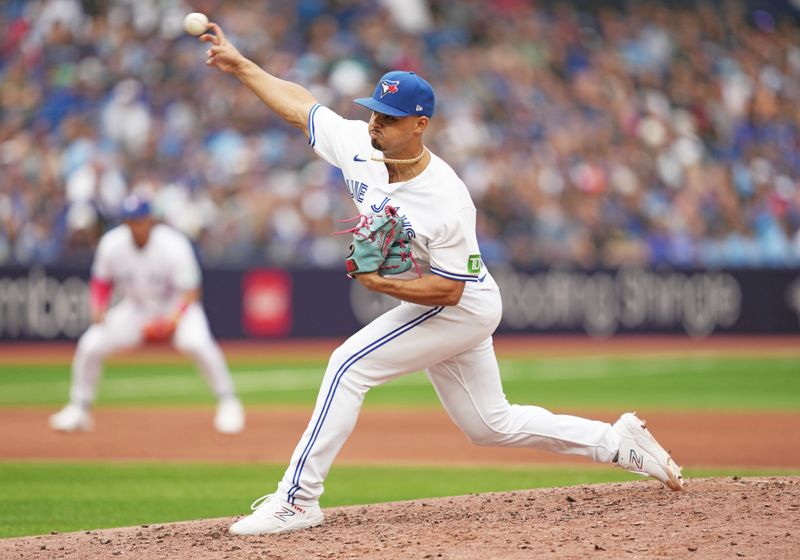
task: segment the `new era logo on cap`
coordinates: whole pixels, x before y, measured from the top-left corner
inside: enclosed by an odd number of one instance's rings
[[[435,104],[435,98],[433,90],[428,82],[413,72],[405,71],[392,71],[381,77],[374,91],[372,97],[355,99],[355,102],[376,112],[392,116],[401,117],[415,115],[432,117]]]

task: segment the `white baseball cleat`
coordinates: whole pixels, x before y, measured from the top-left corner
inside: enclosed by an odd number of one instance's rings
[[[632,413],[624,413],[612,427],[620,437],[621,441],[616,463],[627,470],[634,473],[655,478],[663,483],[672,490],[678,491],[683,488],[683,480],[680,467],[674,462],[667,451],[658,443],[645,426],[645,422]]]
[[[253,513],[236,522],[229,528],[229,532],[234,535],[254,535],[287,532],[317,526],[323,523],[324,516],[318,504],[311,506],[299,506],[288,502],[278,497],[274,494],[270,494],[257,499],[251,506]]]
[[[48,422],[51,428],[58,431],[68,432],[79,431],[89,431],[93,429],[93,421],[91,413],[83,407],[77,404],[69,403],[63,409],[49,417]]]
[[[245,425],[245,415],[243,407],[239,399],[235,397],[226,397],[219,401],[214,419],[214,428],[219,432],[225,434],[236,434],[242,431]]]

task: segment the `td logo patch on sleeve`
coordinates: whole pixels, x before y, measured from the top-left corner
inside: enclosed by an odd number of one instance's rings
[[[481,254],[473,254],[468,257],[467,269],[470,274],[479,274],[481,271]]]

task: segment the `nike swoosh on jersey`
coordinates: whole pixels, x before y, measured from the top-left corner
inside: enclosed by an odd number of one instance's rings
[[[358,162],[366,162],[366,159],[363,159],[359,158],[358,154],[357,154],[353,156],[353,161]]]

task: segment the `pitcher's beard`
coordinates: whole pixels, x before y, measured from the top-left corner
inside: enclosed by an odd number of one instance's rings
[[[371,146],[375,149],[379,151],[383,151],[383,149],[380,143],[377,139],[373,138],[372,140],[371,138]]]

